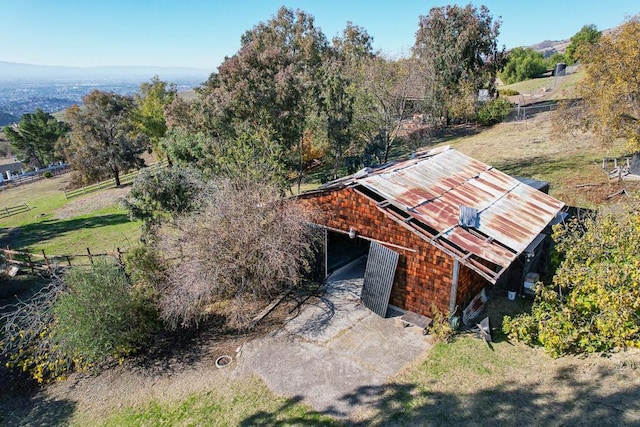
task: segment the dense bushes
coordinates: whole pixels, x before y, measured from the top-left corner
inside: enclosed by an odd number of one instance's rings
[[[210,184],[202,197],[203,205],[201,209],[178,219],[175,224],[169,224],[157,230],[152,239],[154,250],[163,257],[162,263],[167,265],[166,280],[160,289],[159,307],[162,318],[172,327],[186,327],[194,325],[211,314],[214,307],[222,310],[221,314],[234,326],[244,326],[266,303],[286,286],[294,286],[301,283],[303,273],[313,252],[313,231],[309,226],[310,219],[309,212],[293,201],[281,198],[277,186],[273,184],[218,179]]]
[[[483,125],[490,125],[498,123],[507,118],[513,106],[508,100],[501,98],[496,98],[484,103],[478,110],[477,117],[478,122]]]
[[[542,54],[530,48],[525,48],[517,47],[509,52],[507,64],[499,74],[500,79],[506,84],[510,84],[538,76],[545,72],[548,66],[547,62]]]
[[[511,96],[520,95],[520,93],[513,89],[508,88],[504,89],[499,89],[499,94],[502,96],[507,96],[505,97]]]
[[[563,258],[551,286],[539,286],[531,313],[511,318],[505,318],[503,325],[504,332],[512,339],[544,346],[547,351],[556,356],[568,353],[597,352],[632,346],[640,346],[640,239],[636,238],[640,230],[640,217],[630,208],[626,215],[607,215],[588,220],[584,225],[573,222],[566,228],[556,230],[555,237],[558,241],[557,249]]]
[[[0,344],[0,354],[7,358],[6,366],[19,368],[27,372],[40,383],[63,376],[71,370],[90,370],[105,362],[131,353],[144,343],[155,326],[154,304],[150,301],[152,297],[146,289],[132,286],[120,266],[115,263],[99,260],[90,268],[76,267],[66,273],[61,280],[56,280],[45,288],[28,302],[19,304],[0,318],[2,326],[2,340]]]

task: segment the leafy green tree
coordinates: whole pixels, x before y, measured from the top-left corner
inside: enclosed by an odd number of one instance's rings
[[[556,356],[568,353],[599,352],[640,345],[640,240],[636,238],[640,226],[640,218],[637,214],[637,206],[632,206],[623,214],[600,215],[583,223],[573,222],[566,228],[557,229],[554,238],[558,240],[557,249],[563,259],[550,286],[539,284],[531,314],[520,315],[514,318],[506,318],[502,326],[510,338],[544,346],[547,351]]]
[[[510,84],[536,77],[547,71],[549,65],[541,52],[538,52],[531,48],[526,48],[518,47],[511,50],[507,55],[507,61],[503,69],[499,74],[502,81],[506,84]]]
[[[211,116],[217,117],[211,133],[224,139],[234,139],[237,128],[244,133],[249,125],[255,133],[268,132],[276,143],[281,145],[288,165],[297,172],[300,181],[305,166],[303,160],[305,127],[310,116],[319,114],[322,105],[321,92],[323,61],[328,44],[321,31],[315,26],[313,17],[301,11],[293,11],[282,6],[275,17],[265,23],[260,23],[241,37],[241,49],[233,56],[225,60],[199,92]]]
[[[161,81],[158,76],[154,76],[151,82],[145,82],[141,84],[139,92],[134,95],[136,105],[134,117],[140,130],[150,139],[152,149],[159,160],[166,156],[166,151],[161,142],[167,130],[167,126],[165,116],[165,110],[168,105],[171,104],[177,93],[176,85]],[[166,158],[170,163],[170,158]]]
[[[427,16],[420,16],[419,26],[412,54],[420,61],[425,86],[424,97],[425,114],[436,124],[470,116],[475,112],[479,89],[488,89],[492,95],[495,91],[495,80],[497,72],[503,67],[502,58],[504,49],[498,50],[497,40],[501,20],[494,20],[488,9],[484,6],[477,8],[470,4],[463,7],[452,5],[432,8]]]
[[[69,129],[68,125],[63,122],[59,121],[53,116],[40,109],[36,109],[35,113],[28,113],[23,115],[20,122],[14,126],[5,126],[4,132],[18,158],[24,163],[33,165],[39,168],[45,167],[61,158],[56,149],[56,144],[58,140],[68,133]]]
[[[114,177],[116,185],[120,186],[120,174],[134,168],[142,167],[145,163],[140,156],[149,146],[149,137],[139,129],[134,119],[135,104],[133,98],[116,94],[112,92],[103,92],[95,90],[83,97],[83,107],[73,106],[66,110],[66,116],[72,128],[69,144],[66,148],[67,157],[73,167],[81,176],[84,182],[90,182],[109,176]]]
[[[593,23],[588,25],[584,25],[575,35],[571,37],[570,42],[565,51],[565,56],[567,63],[572,64],[581,59],[584,54],[600,39],[601,33]]]

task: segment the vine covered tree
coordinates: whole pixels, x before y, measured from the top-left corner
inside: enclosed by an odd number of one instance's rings
[[[56,145],[57,141],[69,132],[69,126],[63,122],[59,121],[53,116],[40,109],[36,109],[35,113],[28,113],[23,115],[20,122],[14,126],[8,126],[4,127],[4,132],[19,160],[26,164],[30,164],[39,168],[45,167],[54,162],[63,158],[58,151]]]
[[[149,146],[149,137],[137,127],[134,118],[135,103],[132,97],[119,95],[112,92],[105,92],[94,90],[83,98],[83,107],[73,106],[66,110],[66,116],[72,129],[66,151],[67,157],[73,168],[80,174],[82,182],[91,182],[111,176],[115,179],[116,186],[120,186],[120,174],[134,168],[143,167],[144,161],[140,156]]]
[[[501,20],[495,20],[486,6],[476,8],[470,4],[463,7],[452,5],[432,8],[428,15],[420,16],[419,25],[413,50],[413,54],[421,64],[425,86],[424,102],[426,113],[438,124],[447,124],[450,120],[471,116],[475,111],[479,89],[488,89],[491,93],[495,93],[495,77],[502,66],[504,49],[498,49],[497,42]]]

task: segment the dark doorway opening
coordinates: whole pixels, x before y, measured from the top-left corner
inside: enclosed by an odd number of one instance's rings
[[[368,254],[369,250],[370,242],[366,240],[357,237],[353,239],[349,237],[349,235],[327,230],[327,275],[361,257]]]

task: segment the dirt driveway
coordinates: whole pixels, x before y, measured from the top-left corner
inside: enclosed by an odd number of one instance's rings
[[[298,314],[288,320],[284,328],[244,345],[237,367],[238,373],[254,372],[262,378],[271,390],[278,394],[302,399],[316,410],[340,418],[345,418],[367,407],[378,396],[369,396],[363,390],[376,389],[406,365],[425,353],[431,346],[428,340],[417,327],[404,328],[398,316],[382,318],[360,304],[359,298],[363,280],[361,275],[366,260],[362,259],[332,274],[327,285],[325,296],[307,301]]]

